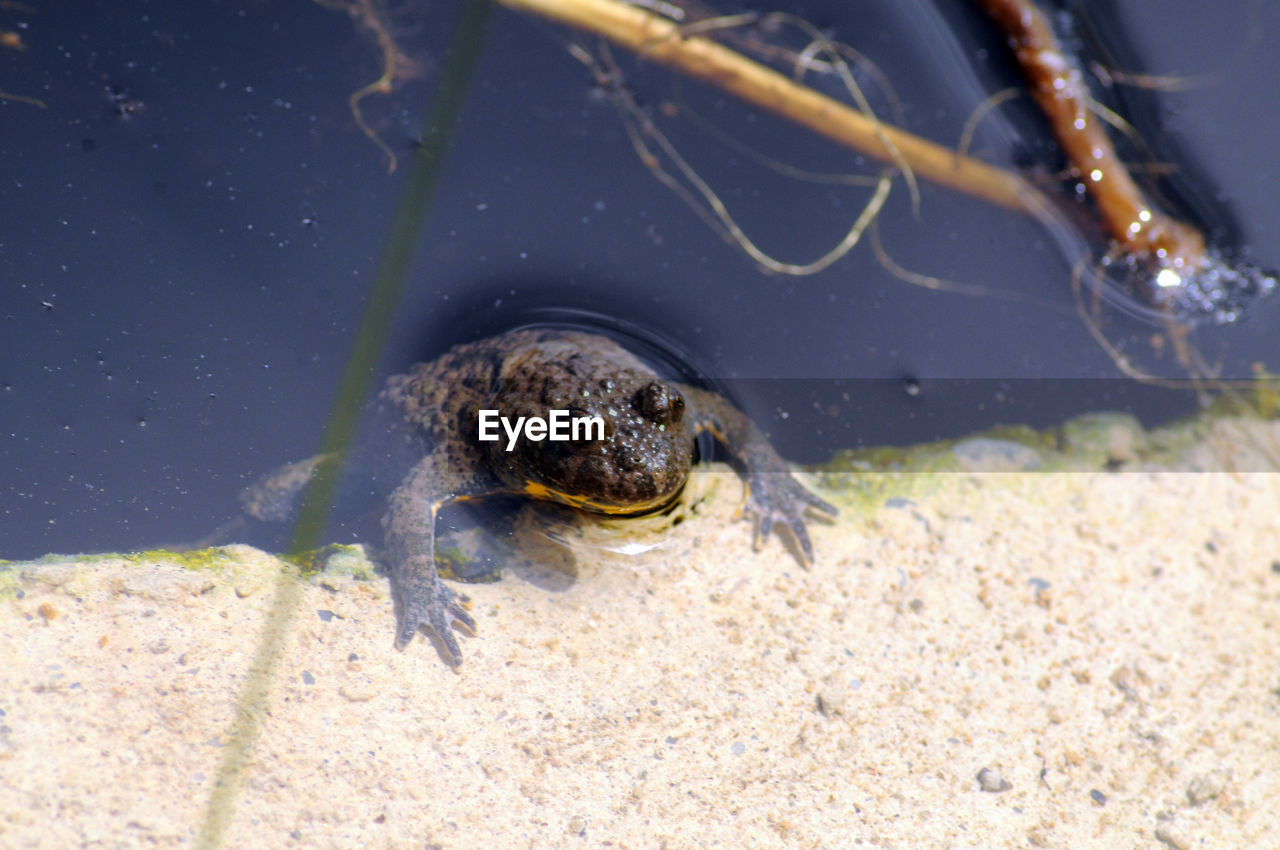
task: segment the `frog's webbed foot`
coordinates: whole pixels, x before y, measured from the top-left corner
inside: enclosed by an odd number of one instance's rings
[[[776,523],[785,526],[793,539],[802,565],[807,566],[814,561],[813,549],[805,527],[804,516],[808,508],[832,517],[838,513],[837,509],[807,490],[793,475],[789,466],[774,450],[765,437],[744,414],[721,396],[695,387],[678,385],[693,416],[696,431],[708,431],[737,458],[747,485],[749,508],[757,517],[753,543],[758,550]]]
[[[396,634],[395,646],[402,649],[410,643],[420,627],[426,625],[442,644],[446,660],[456,669],[462,662],[462,653],[453,632],[456,623],[470,633],[476,633],[476,623],[466,609],[467,597],[454,591],[441,580],[435,564],[435,523],[438,508],[447,503],[493,490],[492,481],[471,472],[445,454],[432,454],[422,459],[391,496],[383,523],[394,588],[400,603],[402,619]]]
[[[396,579],[397,591],[401,603],[402,619],[397,634],[395,644],[398,649],[404,649],[412,640],[421,626],[427,626],[443,645],[447,660],[455,669],[462,664],[462,654],[453,630],[454,624],[461,624],[469,634],[476,634],[476,622],[467,610],[469,599],[466,595],[456,592],[442,581],[433,564],[404,563],[398,570]]]
[[[754,545],[758,550],[776,524],[784,525],[793,538],[801,556],[802,565],[813,564],[814,554],[804,521],[806,511],[811,509],[831,517],[837,516],[836,508],[812,493],[788,471],[756,471],[747,476],[749,508],[756,516]]]

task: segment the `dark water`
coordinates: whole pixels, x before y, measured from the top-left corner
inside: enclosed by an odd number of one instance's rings
[[[0,50],[0,90],[44,102],[0,101],[0,556],[123,549],[198,538],[234,514],[238,490],[271,468],[315,452],[402,189],[403,176],[353,124],[347,95],[377,76],[375,50],[347,16],[301,2],[170,3],[36,3],[34,13],[0,9],[0,30],[20,32],[26,51]],[[1190,395],[1140,386],[1123,378],[1077,316],[1067,282],[1071,262],[1039,224],[925,184],[917,219],[899,186],[880,220],[886,248],[901,266],[1001,293],[977,297],[913,288],[887,273],[864,245],[823,273],[799,280],[766,275],[710,231],[636,160],[614,108],[598,95],[557,28],[498,9],[378,370],[389,375],[454,343],[547,316],[593,312],[647,328],[679,350],[712,382],[730,389],[791,459],[818,462],[837,448],[951,437],[1003,422],[1053,423],[1082,410],[1131,409],[1150,423],[1193,408]],[[1129,104],[1191,175],[1184,196],[1264,265],[1279,266],[1274,68],[1280,67],[1280,13],[1273,4],[1242,2],[1212,9],[1186,3],[1086,3],[1101,41],[1131,69],[1211,77],[1191,90],[1131,96]],[[895,84],[910,131],[951,143],[979,101],[1016,81],[984,19],[962,3],[813,3],[795,9],[873,58]],[[762,246],[787,261],[808,262],[840,239],[867,192],[783,179],[679,120],[662,125]],[[434,89],[455,12],[434,4],[395,9],[396,34],[423,75],[364,105],[371,121],[402,160],[410,155]],[[697,113],[763,152],[807,169],[848,170],[851,155],[712,92],[687,85],[683,94]],[[1198,335],[1205,356],[1239,375],[1255,360],[1280,370],[1276,304],[1261,304],[1243,324]],[[992,161],[1028,165],[1053,156],[1025,101],[983,125],[975,146]],[[677,96],[669,76],[623,60],[642,105],[656,110]],[[1111,316],[1106,332],[1140,354],[1157,328]],[[1176,374],[1167,355],[1152,368]]]

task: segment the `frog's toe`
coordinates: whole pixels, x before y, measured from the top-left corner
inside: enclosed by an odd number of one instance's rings
[[[754,548],[759,549],[767,539],[773,528],[774,519],[773,515],[761,512],[757,520],[753,542]]]
[[[795,486],[795,491],[794,495],[798,496],[806,505],[829,517],[835,517],[840,513],[837,508],[811,492],[798,482],[792,479]]]
[[[798,516],[762,516],[757,521],[754,545],[758,551],[775,526],[775,522],[786,529],[792,538],[801,556],[801,563],[805,566],[813,563],[814,559],[813,549],[803,520]]]
[[[795,520],[787,523],[787,528],[792,535],[803,557],[803,562],[805,566],[810,565],[815,561],[812,545],[805,526],[800,520]]]
[[[453,633],[455,624],[460,624],[468,633],[475,634],[476,622],[466,609],[470,599],[444,584],[437,576],[432,580],[402,591],[403,619],[396,637],[395,646],[403,650],[412,640],[421,626],[425,625],[433,632],[443,645],[447,661],[455,668],[462,664],[461,649]]]
[[[822,499],[808,491],[802,484],[789,474],[772,473],[754,476],[750,482],[750,495],[753,508],[757,516],[755,534],[755,544],[757,548],[762,545],[776,524],[785,527],[792,537],[804,566],[814,562],[813,548],[805,526],[804,515],[809,508],[832,517],[838,513],[837,509]]]

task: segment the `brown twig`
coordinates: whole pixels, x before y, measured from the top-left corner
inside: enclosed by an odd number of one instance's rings
[[[1033,212],[1025,197],[1036,192],[1021,176],[958,153],[882,122],[760,64],[711,39],[687,34],[680,25],[646,10],[614,0],[499,0],[505,7],[533,13],[603,37],[652,61],[715,85],[747,101],[808,128],[840,144],[853,148],[892,166],[904,161],[917,176],[1016,211]]]
[[[1077,66],[1060,48],[1045,16],[1028,0],[975,0],[1005,31],[1040,106],[1071,163],[1072,175],[1088,187],[1106,231],[1115,241],[1089,276],[1100,289],[1110,289],[1141,311],[1167,321],[1228,323],[1237,320],[1252,300],[1280,289],[1276,275],[1246,264],[1233,264],[1207,244],[1199,230],[1162,212],[1147,200],[1116,154]],[[503,5],[595,33],[652,61],[709,83],[824,136],[902,170],[911,184],[916,176],[1055,224],[1058,218],[1045,196],[1020,176],[917,137],[791,79],[698,32],[715,30],[715,20],[697,20],[691,28],[620,0],[499,0]]]
[[[1080,68],[1062,52],[1047,17],[1028,0],[975,0],[1005,33],[1036,102],[1049,121],[1059,143],[1072,165],[1073,175],[1083,182],[1096,204],[1108,233],[1126,251],[1167,258],[1172,268],[1202,265],[1206,243],[1199,231],[1157,210],[1139,189],[1120,160],[1102,122],[1092,111],[1092,102]]]
[[[1110,114],[1093,102],[1079,65],[1061,49],[1048,19],[1031,0],[975,0],[1004,32],[1034,96],[1071,165],[1071,175],[1085,186],[1096,206],[1104,228],[1115,243],[1099,265],[1127,294],[1172,320],[1182,322],[1205,318],[1221,324],[1237,320],[1252,299],[1274,292],[1278,287],[1276,275],[1246,264],[1233,264],[1209,246],[1200,230],[1159,210],[1141,191],[1118,156],[1104,125]]]

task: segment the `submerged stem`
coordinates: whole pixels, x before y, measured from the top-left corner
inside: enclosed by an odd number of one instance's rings
[[[1097,268],[1101,280],[1143,309],[1180,323],[1206,319],[1221,324],[1237,321],[1249,303],[1280,288],[1276,274],[1245,263],[1236,263],[1208,244],[1199,230],[1162,212],[1149,202],[1119,159],[1099,118],[1078,66],[1064,54],[1045,16],[1028,0],[974,0],[1003,28],[1037,103],[1048,120],[1076,176],[1087,187],[1113,245]],[[796,82],[717,41],[695,34],[715,28],[703,21],[688,27],[619,0],[497,0],[508,8],[533,13],[606,38],[649,60],[704,81],[888,165],[974,197],[1051,222],[1055,220],[1044,195],[1018,175],[921,138]]]
[[[747,101],[786,118],[836,142],[893,166],[906,163],[917,176],[1009,209],[1034,213],[1025,198],[1036,191],[1017,174],[998,168],[879,121],[839,101],[811,89],[708,38],[691,35],[678,24],[638,7],[613,0],[498,0],[514,10],[529,12],[599,35],[648,59],[715,85]]]

